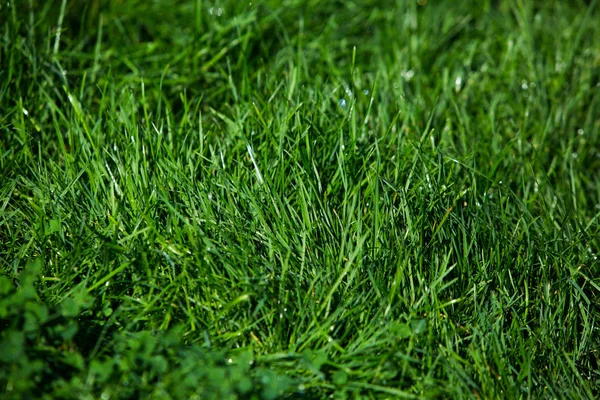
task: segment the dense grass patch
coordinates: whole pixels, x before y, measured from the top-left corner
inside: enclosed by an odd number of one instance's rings
[[[361,1],[265,0],[261,1],[21,0],[0,4],[0,394],[5,397],[116,398],[321,398],[325,397],[592,398],[600,395],[600,29],[598,1]]]

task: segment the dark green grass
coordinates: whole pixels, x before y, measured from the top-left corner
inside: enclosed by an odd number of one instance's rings
[[[591,398],[600,395],[600,97],[600,16],[597,1],[431,1],[422,7],[415,1],[187,1],[62,1],[23,0],[0,5],[0,272],[0,392],[2,396],[206,398],[257,397],[470,398]]]

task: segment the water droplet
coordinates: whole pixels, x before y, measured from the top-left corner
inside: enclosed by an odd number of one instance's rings
[[[411,70],[405,71],[402,72],[402,77],[408,81],[409,81],[414,77],[415,73],[411,68]]]
[[[572,157],[573,159],[577,159],[578,157],[578,153],[574,153],[576,152],[572,153]]]
[[[368,89],[365,89],[363,92],[364,95],[369,95],[369,93],[370,93]]]
[[[585,133],[583,129],[579,129],[578,128],[577,133],[579,136],[583,136]]]
[[[527,90],[529,88],[528,83],[526,80],[522,80],[521,84],[521,88],[524,90]]]
[[[458,92],[461,90],[462,84],[462,78],[461,76],[457,76],[455,80],[455,91]]]
[[[345,98],[342,98],[338,100],[338,104],[343,108],[345,108],[347,104]]]
[[[227,361],[229,364],[233,363],[233,361],[230,357]]]
[[[22,110],[24,115],[28,116],[27,115],[29,114],[28,109],[27,111],[24,107]]]
[[[222,16],[223,12],[223,8],[219,7],[211,7],[209,10],[210,15],[215,15],[218,17]]]

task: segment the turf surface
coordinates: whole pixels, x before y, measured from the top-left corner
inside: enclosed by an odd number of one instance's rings
[[[340,398],[592,398],[600,395],[600,32],[598,1],[472,1],[294,0],[276,1],[8,0],[0,9],[0,396],[63,398]]]

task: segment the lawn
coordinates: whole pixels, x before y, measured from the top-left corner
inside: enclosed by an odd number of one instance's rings
[[[244,1],[158,0],[7,0],[0,5],[0,398],[126,399],[425,398],[592,398],[600,396],[600,7],[599,1],[271,0]]]

